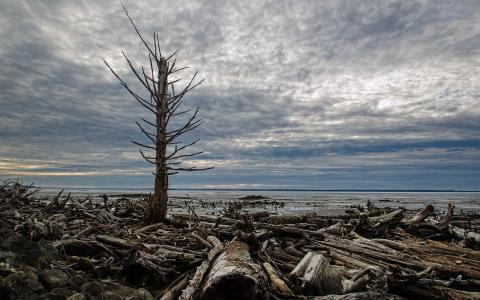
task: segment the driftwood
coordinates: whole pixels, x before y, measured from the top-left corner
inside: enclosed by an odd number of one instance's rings
[[[315,300],[374,300],[372,299],[379,300],[400,300],[405,299],[396,295],[379,293],[369,292],[361,292],[357,293],[352,293],[344,295],[331,295],[322,297],[318,297],[312,298]]]
[[[207,239],[214,247],[209,251],[208,255],[208,259],[203,262],[197,269],[187,288],[183,290],[182,294],[179,298],[179,300],[185,300],[194,298],[199,292],[200,285],[212,262],[216,258],[219,253],[223,251],[223,246],[221,242],[217,238],[213,236],[209,236]]]
[[[434,212],[434,207],[430,204],[423,209],[410,219],[406,220],[403,222],[404,224],[409,226],[418,224],[424,221],[424,219]]]
[[[353,292],[365,290],[384,293],[388,291],[387,282],[387,277],[385,271],[379,267],[367,266],[359,272],[350,280],[341,275],[340,272],[331,265],[328,258],[321,254],[313,252],[308,252],[305,256],[290,274],[291,280],[295,281],[300,289],[298,292],[302,292],[307,295],[318,295],[341,294],[345,294]]]
[[[256,299],[262,292],[265,286],[262,270],[259,265],[253,262],[249,253],[249,248],[247,244],[236,241],[232,241],[226,245],[223,252],[214,260],[206,278],[201,293],[201,299],[224,299],[228,298],[237,299]]]
[[[184,298],[178,298],[180,294],[185,288],[187,285],[189,281],[189,274],[184,274],[171,284],[171,287],[167,288],[166,293],[165,291],[160,299],[161,300],[169,300],[182,299],[186,299]]]
[[[464,229],[454,226],[450,226],[449,231],[449,232],[457,238],[460,239],[471,239],[477,243],[480,243],[480,233],[475,232]]]
[[[279,276],[272,266],[272,265],[267,262],[263,262],[263,266],[271,282],[275,289],[277,289],[280,293],[288,295],[293,295],[292,291],[291,290],[288,286],[286,282],[282,279]]]
[[[201,214],[187,203],[189,215],[176,214],[169,217],[168,222],[144,226],[143,195],[117,200],[112,196],[64,197],[59,193],[47,199],[31,193],[33,188],[14,181],[0,185],[0,233],[2,237],[0,261],[0,285],[7,293],[13,293],[11,281],[4,281],[27,276],[33,283],[30,273],[33,267],[45,282],[45,289],[39,292],[43,298],[52,298],[59,290],[53,289],[45,270],[53,272],[52,280],[65,279],[72,284],[67,287],[92,298],[105,298],[113,293],[127,292],[115,298],[128,299],[139,286],[145,287],[157,299],[207,299],[239,297],[282,299],[402,299],[476,299],[480,290],[480,258],[479,243],[480,215],[473,213],[455,215],[454,206],[450,205],[445,215],[428,206],[418,212],[399,209],[377,208],[372,201],[368,207],[355,206],[357,210],[346,215],[322,216],[313,214],[284,216],[262,211],[243,211],[243,206],[231,205],[227,216]],[[106,287],[106,282],[115,283],[116,289]],[[142,290],[137,295],[149,295]],[[62,208],[62,202],[69,199]]]
[[[290,279],[298,284],[299,290],[298,292],[302,292],[306,295],[318,295],[339,294],[343,294],[342,279],[340,275],[332,268],[327,258],[321,254],[313,252],[308,252],[302,260],[297,265],[293,271],[289,275]]]

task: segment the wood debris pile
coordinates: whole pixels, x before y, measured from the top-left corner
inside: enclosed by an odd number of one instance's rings
[[[407,215],[403,209],[380,209],[370,202],[365,206],[342,216],[298,215],[273,215],[266,211],[250,213],[237,204],[225,209],[226,216],[199,215],[192,208],[189,214],[170,215],[169,224],[142,225],[144,214],[144,199],[111,201],[104,194],[101,201],[95,201],[90,197],[79,199],[61,193],[47,201],[34,195],[32,187],[8,180],[0,188],[0,299],[15,299],[234,299],[480,299],[480,289],[480,216],[470,213],[456,213],[454,206],[450,204],[447,212],[439,213],[430,205],[413,215]]]

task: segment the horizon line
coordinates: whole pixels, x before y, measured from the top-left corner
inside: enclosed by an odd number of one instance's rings
[[[174,190],[181,191],[183,190],[188,191],[275,191],[279,191],[314,192],[443,192],[447,193],[456,192],[473,192],[475,193],[480,192],[480,190],[467,190],[445,189],[301,189],[295,188],[291,189],[273,188],[169,188],[169,190],[176,191]],[[91,190],[153,190],[153,188],[148,187],[58,187],[38,186],[38,188],[43,189],[68,189]]]

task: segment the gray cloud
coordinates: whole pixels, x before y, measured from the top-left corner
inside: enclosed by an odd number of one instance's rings
[[[189,163],[214,164],[216,169],[210,173],[180,176],[173,180],[175,186],[257,184],[289,186],[334,188],[344,184],[363,186],[375,182],[384,187],[422,188],[454,187],[476,189],[480,188],[479,101],[480,4],[476,1],[273,1],[242,2],[232,1],[179,1],[173,5],[166,1],[126,1],[128,10],[146,36],[158,30],[166,54],[179,49],[178,63],[193,68],[184,73],[187,78],[197,68],[207,81],[186,99],[186,107],[200,106],[205,125],[187,138],[200,135],[205,154]],[[148,116],[122,88],[101,62],[104,57],[130,81],[135,82],[121,56],[122,49],[138,64],[145,63],[145,52],[118,4],[101,1],[2,1],[0,16],[0,164],[0,176],[21,176],[45,184],[56,182],[75,185],[148,185],[151,180],[148,165],[142,162],[130,140],[139,137],[134,120]],[[413,183],[411,176],[431,178]]]

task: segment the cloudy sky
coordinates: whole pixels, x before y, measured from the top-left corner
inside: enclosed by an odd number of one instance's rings
[[[204,125],[186,139],[201,137],[197,149],[206,151],[187,164],[215,166],[215,170],[173,176],[171,187],[242,188],[378,189],[480,189],[480,1],[223,1],[203,1],[123,0],[130,13],[147,38],[155,31],[159,32],[164,53],[171,53],[178,49],[177,64],[198,70],[206,82],[184,99],[186,108],[199,106]],[[140,136],[134,121],[149,115],[122,88],[101,61],[105,57],[123,77],[134,80],[120,54],[123,49],[137,64],[144,64],[146,52],[132,30],[119,2],[98,0],[72,1],[14,1],[0,0],[0,178],[19,177],[43,186],[88,187],[150,187],[153,181],[151,166],[140,158],[137,147],[129,141]]]

